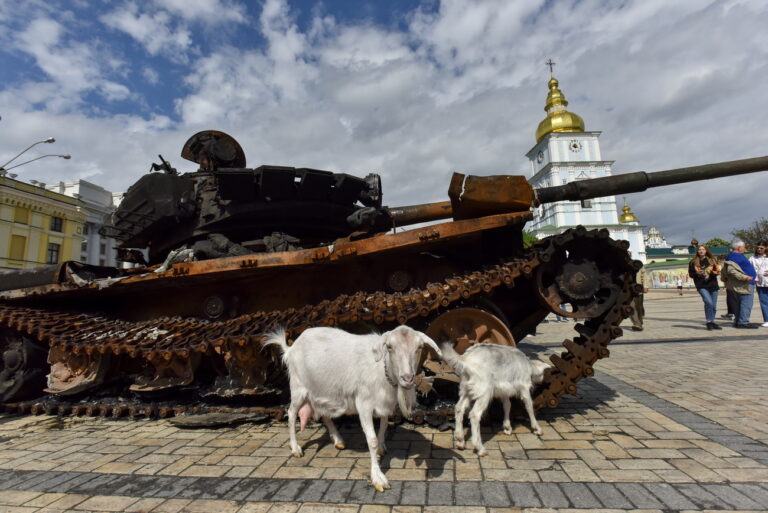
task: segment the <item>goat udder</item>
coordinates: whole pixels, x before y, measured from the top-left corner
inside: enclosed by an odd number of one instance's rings
[[[303,431],[309,419],[313,414],[312,406],[308,403],[302,406],[298,411],[298,415],[300,422],[300,431]]]

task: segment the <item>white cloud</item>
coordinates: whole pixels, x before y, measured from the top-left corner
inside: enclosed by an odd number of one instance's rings
[[[529,174],[524,154],[533,146],[536,126],[543,117],[548,72],[543,63],[550,57],[559,63],[554,71],[573,111],[584,117],[588,130],[600,130],[603,157],[616,161],[614,171],[656,170],[748,157],[766,152],[762,112],[768,111],[768,97],[759,90],[768,79],[768,34],[762,27],[768,8],[764,3],[639,0],[614,3],[599,0],[442,2],[435,13],[413,12],[403,21],[405,30],[337,19],[316,10],[304,31],[286,2],[266,0],[255,26],[267,44],[262,48],[211,45],[209,53],[197,56],[192,45],[214,19],[238,23],[247,15],[242,3],[231,2],[159,2],[121,5],[110,26],[129,34],[156,56],[189,59],[175,102],[179,121],[162,117],[116,116],[99,119],[57,108],[82,97],[83,92],[97,90],[113,99],[134,98],[128,89],[110,86],[102,71],[89,61],[95,49],[67,39],[49,15],[25,33],[25,48],[47,74],[67,87],[31,81],[0,91],[1,131],[14,124],[12,137],[0,137],[0,154],[10,153],[43,136],[65,134],[60,150],[77,156],[71,161],[44,164],[50,176],[35,176],[48,182],[87,170],[103,170],[97,181],[108,188],[123,190],[147,169],[159,152],[184,171],[193,168],[176,157],[186,139],[199,129],[213,128],[229,132],[242,143],[252,167],[264,163],[315,167],[360,174],[378,170],[384,177],[385,204],[398,205],[445,199],[451,171],[481,174]],[[658,189],[626,198],[642,223],[656,225],[675,242],[686,242],[693,228],[700,239],[723,236],[765,214],[760,191],[766,174],[755,175]],[[139,61],[130,67],[154,84],[159,70]],[[67,70],[55,59],[60,56],[77,69]],[[98,85],[86,86],[94,76]]]
[[[152,13],[141,12],[137,4],[130,2],[101,17],[101,21],[106,25],[129,35],[142,45],[152,55],[162,54],[174,60],[184,62],[187,58],[186,53],[192,45],[190,30],[183,26],[179,26],[168,12],[162,10]]]

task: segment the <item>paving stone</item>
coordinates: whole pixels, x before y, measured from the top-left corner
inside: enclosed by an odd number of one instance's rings
[[[768,509],[768,490],[755,484],[736,483],[731,486],[752,500],[759,504],[764,508]]]
[[[696,505],[694,504],[672,486],[666,483],[646,483],[642,485],[651,492],[655,496],[660,499],[667,508],[676,509],[695,509]]]
[[[699,484],[691,483],[682,484],[676,485],[676,489],[687,497],[701,508],[708,509],[717,509],[722,507],[723,501],[718,497],[703,488]]]
[[[389,480],[391,488],[381,493],[375,493],[371,502],[378,505],[394,505],[398,504],[401,496],[403,485],[406,481],[395,481]]]
[[[272,495],[282,486],[283,482],[279,480],[271,479],[254,479],[255,485],[251,493],[247,496],[245,500],[254,502],[271,500]]]
[[[427,500],[427,504],[431,506],[450,505],[454,505],[453,490],[452,483],[440,482],[430,482],[428,485]]]
[[[632,503],[622,494],[614,484],[606,483],[587,483],[587,486],[606,508],[615,509],[629,509],[633,507]]]
[[[406,505],[425,505],[426,503],[427,483],[423,482],[405,481],[403,485],[401,493],[401,499],[400,503]]]
[[[498,482],[479,482],[483,502],[479,503],[489,507],[504,507],[510,505],[510,499],[505,484]]]
[[[349,495],[355,482],[347,480],[336,480],[331,482],[323,497],[323,501],[341,503],[346,502]]]
[[[573,507],[581,509],[590,509],[599,508],[602,504],[594,495],[586,485],[582,483],[563,483],[559,485],[565,496],[569,500]]]
[[[482,504],[483,502],[482,495],[479,484],[475,482],[457,482],[454,487],[455,495],[455,504],[459,506],[474,505]]]
[[[298,496],[301,502],[319,502],[331,484],[331,481],[327,480],[310,480]]]
[[[553,483],[533,483],[533,486],[544,508],[566,508],[570,506],[570,503],[558,485]]]
[[[718,497],[727,504],[731,505],[737,509],[752,510],[761,508],[761,505],[740,492],[736,489],[728,485],[714,484],[704,484],[701,486],[714,495]]]
[[[373,498],[376,493],[385,493],[388,491],[382,492],[376,492],[373,486],[364,479],[354,480],[352,488],[348,496],[348,502],[363,504],[367,504],[372,502]]]
[[[616,486],[621,492],[625,496],[634,504],[636,508],[645,509],[659,509],[664,507],[664,504],[657,499],[651,494],[640,483],[617,483]]]
[[[121,475],[98,475],[93,479],[88,480],[71,488],[69,492],[72,493],[79,493],[91,495],[103,494],[107,495],[112,493],[114,489],[118,487],[120,480],[125,477]]]

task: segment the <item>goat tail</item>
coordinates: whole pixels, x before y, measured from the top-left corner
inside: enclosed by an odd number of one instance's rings
[[[462,362],[461,357],[455,350],[453,346],[450,342],[446,342],[441,345],[443,359],[453,367],[455,371],[459,374],[467,374],[468,370],[465,364]]]
[[[287,343],[286,336],[286,332],[285,328],[279,328],[272,332],[267,334],[267,338],[263,343],[262,347],[266,347],[271,345],[275,345],[279,347],[281,351],[283,356],[284,361],[290,348]]]

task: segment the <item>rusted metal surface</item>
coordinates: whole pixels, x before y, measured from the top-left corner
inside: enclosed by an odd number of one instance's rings
[[[451,200],[454,220],[469,219],[506,212],[523,211],[528,211],[533,203],[534,191],[524,176],[508,175],[489,176],[483,177],[454,173],[450,185],[448,193]]]
[[[575,326],[579,336],[564,342],[566,351],[552,358],[555,367],[546,377],[545,384],[535,399],[536,407],[556,406],[559,395],[575,392],[578,379],[593,374],[592,366],[596,360],[608,355],[607,344],[622,333],[618,323],[631,312],[630,302],[636,292],[634,278],[635,268],[622,245],[607,238],[604,231],[570,230],[557,238],[547,239],[520,258],[484,270],[465,273],[403,293],[360,293],[348,295],[301,308],[248,314],[224,321],[172,318],[133,322],[78,312],[67,312],[0,304],[0,326],[34,338],[51,348],[51,354],[60,351],[73,356],[70,360],[58,355],[53,358],[56,362],[69,361],[68,373],[76,377],[100,372],[103,366],[94,364],[100,355],[145,362],[140,368],[152,370],[134,385],[133,390],[151,391],[192,382],[197,358],[223,358],[225,370],[222,387],[247,388],[278,377],[268,375],[278,367],[270,354],[260,350],[267,333],[284,326],[291,340],[310,327],[366,322],[374,324],[407,323],[446,308],[450,312],[434,328],[439,335],[446,329],[465,342],[491,340],[512,343],[511,335],[488,312],[460,312],[451,308],[473,298],[479,298],[501,288],[512,288],[522,276],[528,284],[539,268],[545,268],[558,261],[562,253],[583,243],[611,256],[609,269],[598,269],[601,274],[613,276],[619,289],[618,298],[600,315]],[[107,414],[100,405],[78,410],[76,414]],[[96,356],[78,360],[77,355]],[[121,415],[129,411],[118,408],[117,412]]]

